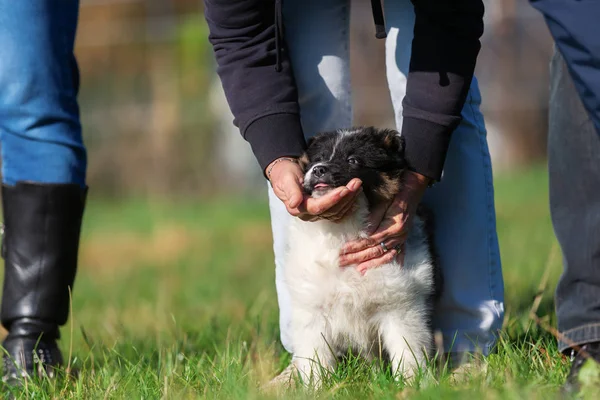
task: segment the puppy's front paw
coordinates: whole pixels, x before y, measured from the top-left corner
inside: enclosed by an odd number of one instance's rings
[[[262,391],[269,392],[276,391],[282,389],[287,389],[292,387],[295,385],[298,378],[298,371],[296,367],[293,362],[278,375],[273,378],[267,383],[262,386]]]

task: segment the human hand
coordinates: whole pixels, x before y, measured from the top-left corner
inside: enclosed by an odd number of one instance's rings
[[[320,219],[326,219],[337,222],[344,218],[353,207],[356,196],[360,193],[362,182],[356,178],[351,180],[347,185],[336,188],[318,198],[313,198],[305,194],[302,188],[304,174],[299,164],[287,159],[283,159],[280,161],[274,160],[267,168],[269,172],[269,178],[275,194],[285,205],[289,213],[306,221],[314,221]]]
[[[340,252],[339,265],[343,267],[354,265],[359,272],[364,275],[368,269],[375,268],[390,262],[396,257],[399,264],[404,262],[404,244],[411,226],[412,218],[416,212],[417,207],[429,183],[429,178],[413,172],[408,171],[404,173],[402,189],[389,204],[383,204],[370,213],[370,227],[369,236],[364,239],[360,239],[346,243]]]

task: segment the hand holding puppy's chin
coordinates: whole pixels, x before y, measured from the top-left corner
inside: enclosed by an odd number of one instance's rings
[[[405,171],[402,178],[402,189],[396,194],[391,202],[381,204],[371,212],[369,224],[371,228],[368,238],[363,238],[348,242],[342,248],[340,256],[340,267],[354,265],[357,270],[363,274],[369,269],[376,268],[389,262],[395,256],[401,266],[404,259],[404,244],[412,224],[412,219],[416,214],[417,208],[430,181],[427,177],[411,171]],[[382,250],[382,242],[386,249],[395,249],[387,252]]]
[[[313,221],[325,218],[334,221],[340,221],[351,209],[354,201],[360,190],[362,182],[358,179],[353,179],[347,185],[332,189],[323,194],[317,198],[309,196],[304,192],[303,186],[304,174],[299,164],[292,159],[286,158],[273,161],[267,168],[269,178],[275,194],[284,204],[290,214],[306,221]]]

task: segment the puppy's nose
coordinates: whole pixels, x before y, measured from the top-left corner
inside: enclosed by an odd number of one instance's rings
[[[322,177],[327,171],[327,169],[326,167],[322,165],[318,165],[313,168],[313,175],[318,178]]]

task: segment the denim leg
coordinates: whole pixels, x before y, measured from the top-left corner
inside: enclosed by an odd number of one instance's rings
[[[559,340],[559,348],[562,352],[571,346],[600,340],[600,244],[598,237],[600,228],[600,140],[576,90],[561,53],[555,50],[551,65],[551,75],[548,149],[549,153],[550,207],[554,229],[563,253],[564,270],[557,287],[556,300],[558,327],[565,340]]]
[[[501,328],[504,313],[503,304],[504,291],[496,227],[492,170],[483,117],[479,109],[481,98],[477,82],[474,77],[462,114],[463,120],[452,136],[443,174],[442,181],[427,191],[424,201],[433,211],[435,218],[435,243],[444,277],[444,291],[434,316],[434,327],[443,333],[445,350],[454,352],[481,351],[486,355],[495,344],[497,331]],[[402,103],[406,90],[406,78],[409,64],[414,23],[414,11],[410,0],[385,1],[386,22],[388,29],[388,37],[386,43],[386,59],[388,83],[396,116],[397,128],[401,130],[402,118]]]
[[[285,0],[284,8],[285,37],[295,76],[298,90],[302,125],[307,138],[321,131],[350,126],[352,122],[349,57],[349,16],[350,6],[348,0]],[[292,217],[288,214],[283,204],[274,194],[269,185],[269,197],[276,269],[276,284],[280,314],[281,342],[288,352],[292,352],[289,331],[291,316],[291,307],[289,293],[283,279],[284,258],[287,245],[287,228]]]
[[[19,181],[30,181],[46,183],[72,183],[85,186],[86,154],[82,139],[77,100],[79,77],[73,50],[78,16],[79,0],[30,0],[24,1],[0,0],[0,122],[0,140],[2,147],[2,170],[3,182],[12,185]]]
[[[587,110],[598,135],[600,135],[600,35],[598,31],[598,18],[600,14],[600,1],[566,1],[544,0],[531,0],[531,4],[543,14],[553,38],[569,69],[571,77],[586,110]]]

